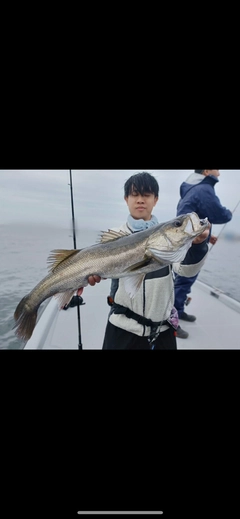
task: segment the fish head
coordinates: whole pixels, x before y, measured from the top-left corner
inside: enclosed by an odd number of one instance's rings
[[[172,245],[172,246],[182,244],[182,245],[186,242],[194,240],[194,238],[202,234],[209,224],[208,218],[201,220],[195,212],[194,212],[179,216],[173,220],[167,223],[164,229],[164,233],[165,235]]]
[[[159,259],[165,259],[171,261],[182,261],[184,258],[195,237],[196,237],[203,233],[209,226],[208,218],[201,220],[196,213],[192,212],[187,214],[178,216],[174,219],[156,227],[153,232],[149,237],[147,245],[148,250],[152,252],[154,256],[158,256]]]

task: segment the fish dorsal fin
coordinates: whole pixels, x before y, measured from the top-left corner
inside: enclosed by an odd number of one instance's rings
[[[98,241],[101,243],[107,243],[105,242],[116,240],[120,238],[126,236],[128,236],[133,233],[129,233],[125,231],[119,230],[121,231],[116,231],[109,229],[107,230],[109,231],[101,231],[100,239]]]
[[[67,259],[69,259],[81,251],[76,249],[72,250],[58,249],[54,249],[56,250],[52,250],[47,260],[49,271],[53,272],[63,267]]]

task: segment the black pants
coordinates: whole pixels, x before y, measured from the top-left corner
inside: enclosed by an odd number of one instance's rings
[[[173,328],[171,327],[165,331],[161,332],[154,344],[151,346],[148,341],[147,337],[141,337],[137,335],[122,329],[113,325],[108,321],[107,325],[102,349],[115,350],[151,350],[153,345],[155,350],[177,350],[177,346],[175,334]]]

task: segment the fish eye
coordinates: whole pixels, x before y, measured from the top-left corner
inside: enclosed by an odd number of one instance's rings
[[[175,227],[181,227],[182,225],[182,221],[180,220],[176,220],[175,223]]]

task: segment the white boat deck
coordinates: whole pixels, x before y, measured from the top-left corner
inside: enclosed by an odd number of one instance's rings
[[[177,350],[190,349],[240,349],[240,303],[226,296],[222,293],[198,281],[193,285],[191,295],[192,299],[191,303],[186,309],[187,313],[196,315],[197,319],[193,324],[180,320],[181,327],[189,333],[189,337],[185,339],[177,339]],[[70,308],[66,311],[59,311],[54,296],[40,318],[30,339],[24,349],[78,349],[78,335],[77,308]],[[103,338],[110,308],[107,304],[107,297],[110,287],[110,280],[105,280],[94,286],[85,289],[82,296],[86,305],[80,306],[81,327],[82,349],[102,349]]]
[[[187,313],[195,315],[198,319],[192,323],[181,320],[179,322],[180,326],[189,333],[188,339],[177,339],[178,349],[240,349],[240,303],[225,295],[223,293],[204,284],[197,280],[193,285],[191,294],[192,300],[189,306],[184,309]]]

